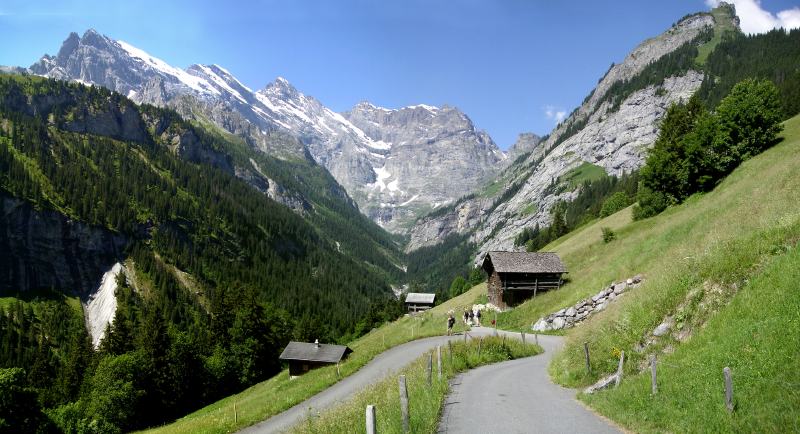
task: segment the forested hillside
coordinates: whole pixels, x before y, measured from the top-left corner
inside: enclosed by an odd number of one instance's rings
[[[237,144],[185,121],[169,110],[137,105],[105,89],[31,77],[1,75],[0,80],[0,194],[9,210],[40,218],[62,218],[69,227],[77,225],[124,240],[125,247],[114,260],[125,262],[134,276],[134,282],[119,276],[117,317],[97,352],[92,351],[80,311],[65,307],[62,294],[86,296],[86,288],[64,286],[21,288],[4,286],[1,292],[27,301],[9,301],[0,319],[0,342],[3,346],[2,367],[24,367],[25,372],[4,372],[18,393],[8,405],[20,405],[16,412],[35,425],[39,408],[16,398],[34,395],[62,430],[99,425],[103,430],[132,429],[168,420],[202,404],[270,376],[280,368],[276,356],[290,337],[331,341],[353,331],[361,319],[382,318],[374,310],[395,310],[388,284],[389,269],[340,253],[340,249],[363,250],[361,258],[379,258],[369,239],[370,226],[361,234],[352,233],[354,216],[323,191],[309,212],[322,214],[307,221],[296,212],[273,201],[233,173],[241,155]],[[44,265],[13,256],[0,255],[11,275],[7,282],[31,283],[26,274],[15,275],[21,265],[26,273],[47,270]],[[0,242],[19,247],[15,239],[0,236]],[[13,233],[4,217],[0,233]],[[387,252],[392,250],[388,236],[382,234]],[[292,166],[284,167],[284,178],[289,179]],[[293,176],[299,183],[314,177]],[[329,236],[336,231],[340,246]]]

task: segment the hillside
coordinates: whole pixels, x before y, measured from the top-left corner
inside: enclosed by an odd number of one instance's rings
[[[786,121],[783,142],[746,162],[710,193],[699,194],[653,218],[631,222],[630,208],[578,230],[544,248],[560,253],[570,271],[570,283],[560,290],[542,295],[499,317],[500,326],[527,330],[538,318],[591,296],[608,283],[643,273],[645,283],[584,324],[567,331],[567,346],[550,367],[552,378],[568,387],[586,386],[617,368],[619,350],[625,350],[625,379],[621,388],[584,397],[590,405],[630,429],[643,432],[732,431],[783,431],[797,421],[798,396],[784,385],[796,384],[800,334],[796,285],[800,231],[800,116]],[[734,417],[728,416],[723,406],[722,367],[733,368],[737,407]],[[650,353],[659,355],[659,395],[650,398],[649,370],[645,369]],[[589,342],[593,374],[587,376],[582,343]],[[607,244],[602,241],[601,227],[611,227],[617,234],[617,239]],[[660,338],[652,336],[653,329],[666,320],[672,329]]]
[[[55,418],[60,425],[100,423],[110,430],[134,428],[157,423],[271,376],[279,369],[277,355],[288,338],[332,340],[370,327],[385,314],[394,317],[398,308],[388,285],[398,268],[386,259],[394,246],[382,230],[323,190],[299,212],[279,203],[238,176],[236,167],[250,162],[298,182],[331,182],[325,171],[295,177],[292,165],[252,154],[218,132],[186,121],[171,110],[136,104],[121,95],[102,88],[21,75],[0,75],[0,263],[4,272],[0,278],[0,295],[31,299],[33,308],[13,304],[0,314],[0,328],[10,366],[28,366],[27,381],[42,398],[41,405],[61,413]],[[58,293],[81,297],[92,338],[90,342],[82,315],[58,302]],[[37,314],[54,310],[54,317]]]

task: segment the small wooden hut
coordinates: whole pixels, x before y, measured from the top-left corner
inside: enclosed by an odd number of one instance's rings
[[[505,309],[517,305],[541,292],[560,288],[562,281],[562,275],[568,272],[557,254],[550,252],[514,252],[492,251],[487,253],[481,265],[488,275],[488,301],[502,309]]]
[[[408,293],[405,301],[405,305],[409,313],[414,313],[430,309],[434,306],[435,294],[431,293]]]
[[[335,364],[347,357],[353,351],[348,347],[340,345],[326,344],[321,344],[317,341],[313,343],[297,342],[293,341],[289,343],[280,356],[280,360],[288,361],[289,365],[289,373],[290,377],[295,377],[301,375],[310,370],[324,365]]]

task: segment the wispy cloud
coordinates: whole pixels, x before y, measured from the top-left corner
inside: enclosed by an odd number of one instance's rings
[[[544,106],[544,113],[546,118],[555,122],[555,123],[559,123],[564,120],[567,114],[565,110],[551,105]]]
[[[760,0],[727,0],[735,5],[741,28],[744,33],[764,33],[776,28],[792,29],[800,27],[800,7],[796,6],[792,8],[780,11],[774,14],[762,8]],[[706,4],[710,7],[715,7],[720,4],[720,0],[706,0]]]

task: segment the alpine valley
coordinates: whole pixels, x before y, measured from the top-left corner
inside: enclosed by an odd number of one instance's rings
[[[28,67],[0,67],[0,364],[0,392],[13,389],[13,399],[0,398],[0,432],[121,432],[162,425],[272,378],[283,369],[278,355],[290,340],[349,343],[404,315],[403,292],[433,292],[439,304],[464,293],[485,278],[477,266],[491,250],[537,251],[560,237],[630,206],[645,219],[697,192],[708,191],[737,166],[674,169],[697,189],[653,190],[652,154],[686,155],[664,144],[664,135],[681,128],[681,145],[702,137],[704,124],[725,132],[725,102],[747,84],[773,95],[783,120],[800,113],[800,30],[779,30],[757,35],[742,34],[734,6],[723,3],[711,10],[685,16],[663,32],[638,44],[620,63],[613,64],[579,105],[545,137],[523,131],[506,153],[462,111],[452,106],[423,104],[385,109],[366,101],[338,113],[279,76],[259,90],[251,90],[219,64],[175,67],[128,43],[92,30],[69,34],[56,55],[45,55]],[[311,396],[323,387],[318,383],[298,392]],[[409,340],[427,326],[411,324]],[[209,431],[242,428],[234,422]],[[757,154],[748,149],[735,164]]]

